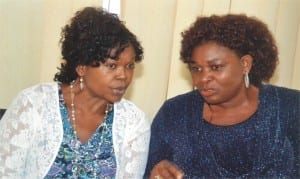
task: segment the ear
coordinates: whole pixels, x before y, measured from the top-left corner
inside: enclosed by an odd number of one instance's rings
[[[87,70],[87,66],[83,65],[79,65],[76,67],[76,71],[79,77],[80,75],[80,77],[84,76]]]
[[[247,73],[245,72],[249,73],[252,67],[253,61],[253,59],[251,55],[243,55],[245,56],[241,57],[241,61],[243,68],[244,73]]]

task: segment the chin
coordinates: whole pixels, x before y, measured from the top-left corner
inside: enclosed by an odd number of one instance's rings
[[[123,97],[124,96],[120,97],[114,97],[107,100],[111,102],[111,103],[115,103],[121,101],[121,100]]]
[[[216,105],[222,103],[220,100],[212,99],[204,98],[205,102],[211,105]]]

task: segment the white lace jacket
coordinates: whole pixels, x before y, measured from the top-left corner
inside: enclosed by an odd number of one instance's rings
[[[17,179],[22,178],[29,178],[31,179],[42,178],[46,175],[55,159],[61,144],[63,135],[62,121],[59,108],[58,86],[57,83],[43,83],[24,90],[18,95],[6,112],[0,122],[0,178],[12,178]],[[146,118],[144,113],[129,101],[123,99],[114,105],[113,138],[114,149],[116,157],[117,167],[116,178],[129,179],[142,178],[144,173],[145,167],[147,161],[150,130],[150,121]]]

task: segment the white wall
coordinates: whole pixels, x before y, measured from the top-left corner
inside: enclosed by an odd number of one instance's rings
[[[165,99],[191,90],[190,76],[186,68],[179,59],[180,41],[180,33],[192,23],[198,15],[203,15],[233,13],[243,13],[256,16],[266,22],[277,40],[280,54],[280,63],[271,83],[300,90],[299,70],[300,64],[300,0],[121,0],[121,12],[120,16],[126,23],[129,29],[138,36],[144,48],[145,57],[141,64],[137,65],[134,82],[125,96],[131,100],[146,112],[151,120]],[[84,6],[94,5],[98,6],[103,2],[99,0],[0,0],[0,79],[1,83],[0,94],[0,107],[7,107],[13,98],[21,89],[37,83],[52,80],[60,61],[60,52],[59,41],[61,29],[76,10]]]

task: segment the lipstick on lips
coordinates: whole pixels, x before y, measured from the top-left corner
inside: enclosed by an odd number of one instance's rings
[[[119,88],[113,88],[112,90],[113,94],[117,95],[118,96],[123,96],[124,95],[126,91],[126,87],[123,87]]]
[[[204,88],[200,90],[200,92],[201,96],[206,97],[212,96],[215,92],[215,90],[207,88]]]

